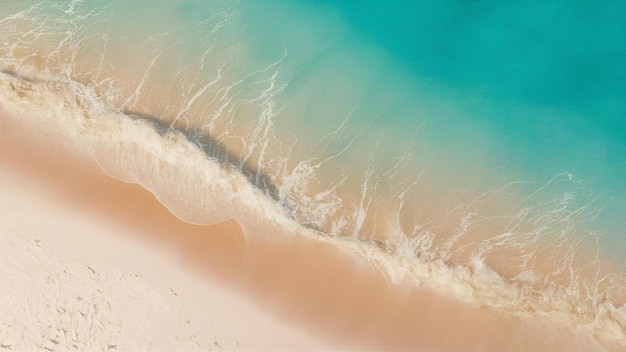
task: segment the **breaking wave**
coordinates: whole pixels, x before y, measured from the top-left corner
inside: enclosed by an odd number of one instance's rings
[[[255,173],[236,162],[237,158],[218,145],[211,146],[207,139],[198,138],[192,131],[165,126],[155,118],[111,110],[90,87],[71,81],[44,81],[4,72],[0,76],[1,107],[7,115],[27,126],[41,139],[62,147],[65,151],[94,161],[108,174],[123,181],[137,183],[149,190],[173,213],[185,221],[200,224],[210,224],[234,218],[240,223],[246,235],[270,241],[285,240],[291,236],[310,236],[341,248],[351,259],[377,269],[396,285],[424,286],[476,306],[486,306],[518,316],[541,316],[586,327],[601,340],[616,341],[623,339],[626,320],[626,307],[618,301],[623,294],[624,280],[596,256],[591,261],[577,262],[577,242],[542,243],[532,229],[524,233],[513,225],[497,236],[458,246],[456,242],[471,225],[475,214],[464,217],[452,237],[437,242],[437,234],[429,231],[399,234],[384,241],[354,236],[329,233],[300,222],[293,212],[293,206],[274,196],[267,183],[258,183]],[[489,256],[506,255],[523,244],[534,249],[522,254],[517,271],[498,270],[490,266]],[[552,216],[545,203],[519,210],[515,216],[518,221],[534,216]],[[558,175],[544,187],[552,187],[561,182],[570,181],[571,175]],[[452,255],[469,251],[466,262]],[[558,226],[546,220],[544,226]]]

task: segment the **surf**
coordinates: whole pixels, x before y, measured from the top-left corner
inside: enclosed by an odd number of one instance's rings
[[[352,260],[380,271],[393,285],[426,287],[474,306],[485,306],[519,316],[537,315],[559,320],[572,321],[586,327],[600,338],[617,341],[623,338],[624,306],[616,302],[612,292],[621,288],[621,278],[598,267],[591,268],[591,276],[565,285],[554,282],[543,282],[531,274],[524,280],[524,274],[511,278],[505,278],[489,267],[476,255],[466,264],[451,262],[433,252],[427,253],[428,245],[422,245],[422,252],[414,253],[416,242],[428,241],[426,237],[406,238],[407,247],[345,236],[335,236],[306,227],[296,221],[282,205],[250,181],[235,167],[208,155],[192,139],[176,129],[160,130],[151,120],[107,110],[97,104],[97,98],[89,95],[90,90],[76,83],[44,82],[2,73],[2,108],[15,116],[46,140],[70,153],[91,159],[108,174],[123,181],[136,183],[149,190],[174,214],[185,221],[198,224],[211,224],[235,218],[241,225],[246,237],[268,241],[288,241],[289,236],[305,236],[336,246]],[[569,267],[575,276],[584,274],[585,266],[579,268]]]

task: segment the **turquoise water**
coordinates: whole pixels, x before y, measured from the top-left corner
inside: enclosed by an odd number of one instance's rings
[[[499,151],[494,161],[510,169],[521,178],[536,182],[561,172],[570,172],[597,192],[610,191],[613,198],[601,218],[612,240],[624,245],[624,225],[619,219],[626,208],[626,99],[626,42],[620,39],[626,34],[625,5],[620,1],[605,2],[600,5],[582,1],[535,1],[513,2],[489,1],[450,1],[428,2],[403,1],[379,2],[344,1],[337,4],[327,3],[338,10],[362,40],[381,48],[391,55],[417,85],[424,85],[451,104],[458,104],[466,115],[463,119],[475,121],[477,128],[487,128]],[[456,123],[442,116],[443,123]]]
[[[626,89],[626,6],[623,2],[519,1],[197,1],[22,1],[4,0],[0,12],[0,68],[5,72],[2,101],[6,110],[42,112],[74,137],[73,148],[86,150],[106,171],[152,190],[177,216],[201,224],[236,217],[250,236],[279,224],[302,227],[330,237],[347,238],[365,246],[372,243],[407,266],[442,265],[453,272],[462,266],[478,276],[485,268],[522,288],[511,307],[527,305],[549,310],[538,296],[569,304],[595,306],[607,296],[614,309],[623,290],[623,270],[611,271],[616,280],[604,280],[600,274],[585,282],[589,263],[624,262],[621,255],[626,245]],[[238,194],[245,187],[226,177],[215,184],[229,184],[234,196],[206,191],[214,185],[199,181],[216,160],[222,168],[231,169],[264,194],[264,200]],[[504,307],[492,283],[482,286],[471,280],[472,297],[495,307]],[[203,154],[203,162],[168,149],[177,132]],[[258,205],[268,200],[280,209],[279,216]],[[164,165],[143,161],[143,150]],[[17,78],[31,88],[15,89]]]
[[[348,104],[342,90],[319,104],[332,105],[338,99],[350,107],[366,102],[368,111],[377,111],[377,104],[387,98],[396,110],[380,118],[382,125],[410,128],[426,121],[427,136],[418,137],[444,150],[455,163],[474,158],[492,174],[504,169],[507,178],[540,184],[561,173],[571,173],[577,182],[584,183],[585,191],[606,198],[597,225],[611,245],[625,246],[623,215],[626,204],[626,86],[626,43],[620,39],[626,32],[625,4],[615,1],[599,5],[586,2],[550,1],[501,2],[497,1],[441,1],[435,2],[401,1],[380,2],[376,1],[319,1],[286,6],[280,2],[244,3],[246,23],[250,24],[250,32],[258,46],[255,51],[259,58],[267,58],[292,48],[298,53],[310,50],[297,66],[293,91],[298,89],[299,79],[312,82],[308,76],[330,70],[342,74],[352,71],[349,80],[362,80],[356,90],[369,90]],[[340,60],[351,54],[355,56],[347,63]],[[267,16],[257,16],[270,8]],[[332,60],[331,68],[323,65]],[[333,85],[346,83],[333,81]]]

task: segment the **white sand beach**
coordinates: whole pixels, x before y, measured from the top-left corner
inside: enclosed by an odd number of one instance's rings
[[[170,214],[146,191],[135,185],[124,184],[78,162],[60,158],[36,148],[27,148],[19,134],[4,124],[0,134],[0,276],[0,351],[52,351],[75,350],[87,351],[110,350],[130,351],[283,350],[325,350],[329,345],[312,336],[278,320],[235,288],[241,278],[242,255],[236,241],[241,235],[237,223],[233,221],[213,226],[194,226],[183,223]],[[203,273],[186,261],[180,248],[163,241],[163,237],[176,236],[177,231],[195,241],[190,247],[201,245],[214,248],[204,252]],[[142,221],[146,216],[155,221]],[[117,203],[121,197],[127,201]]]

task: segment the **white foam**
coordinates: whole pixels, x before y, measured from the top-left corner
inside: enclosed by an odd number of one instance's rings
[[[348,238],[331,237],[303,227],[287,214],[279,204],[249,182],[236,168],[221,164],[210,158],[179,131],[173,129],[160,135],[150,122],[115,112],[89,88],[75,82],[58,80],[35,82],[0,73],[0,106],[23,123],[33,128],[34,133],[61,144],[65,150],[91,159],[110,175],[123,181],[137,183],[149,190],[173,213],[185,221],[198,224],[212,224],[234,217],[239,221],[246,235],[278,241],[294,236],[310,236],[335,245],[343,250],[354,260],[360,261],[383,272],[393,284],[423,285],[473,305],[484,305],[516,315],[538,314],[559,321],[567,321],[584,327],[601,339],[619,340],[625,338],[626,309],[615,307],[607,292],[584,291],[580,286],[564,286],[539,280],[540,275],[528,269],[514,279],[505,279],[486,265],[482,256],[473,256],[468,265],[455,264],[445,260],[442,249],[449,250],[449,246],[437,247],[433,242],[434,234],[427,231],[409,238],[399,231],[389,238],[396,239],[389,244],[390,250],[355,236]],[[461,223],[457,233],[465,232],[470,225],[471,213]],[[592,285],[602,278],[592,278],[583,284]],[[511,237],[503,233],[502,240]]]

